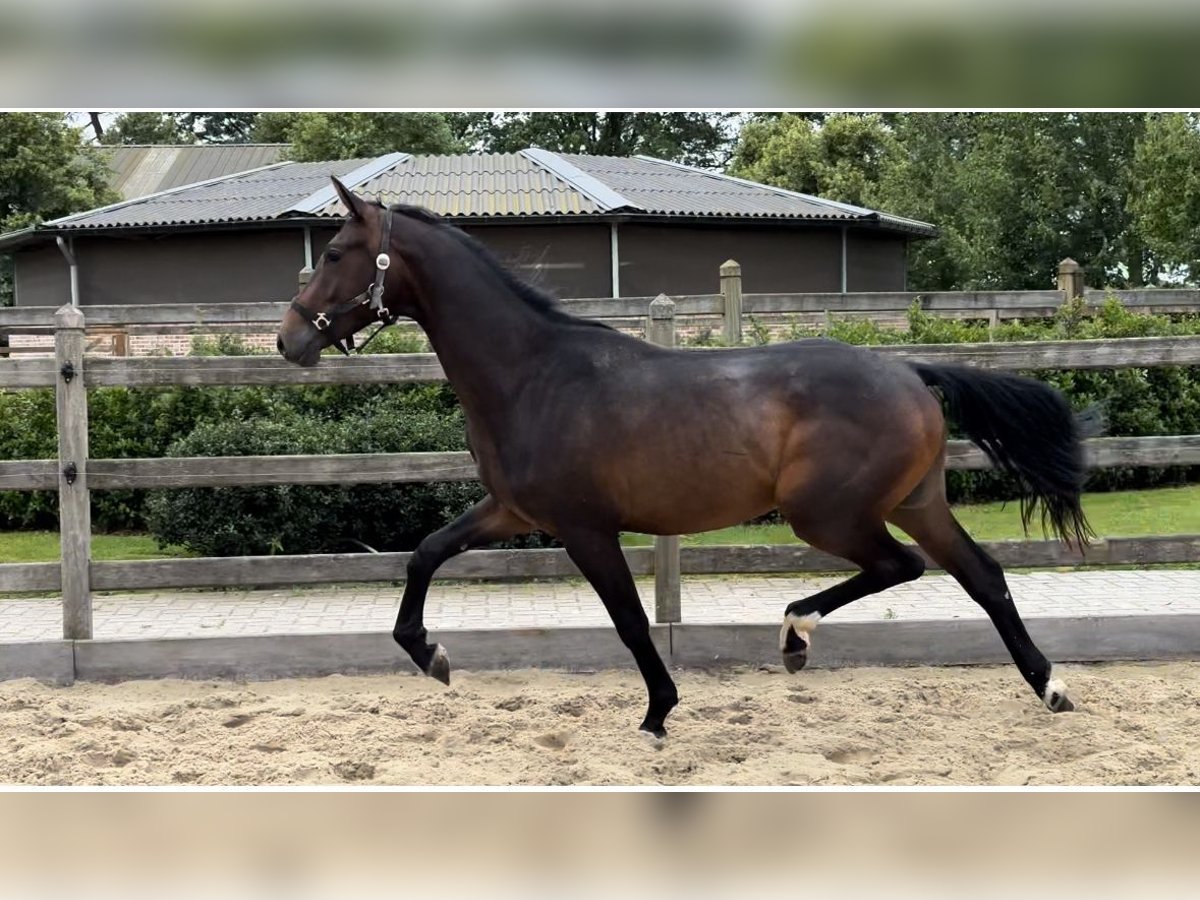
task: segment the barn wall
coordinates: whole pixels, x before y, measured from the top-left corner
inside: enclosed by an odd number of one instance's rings
[[[585,223],[573,224],[518,224],[506,223],[463,225],[462,230],[479,240],[505,265],[522,279],[559,298],[611,297],[610,233],[608,224]],[[318,256],[337,230],[313,229],[313,253]]]
[[[296,275],[304,263],[303,230],[204,232],[154,237],[77,237],[74,242],[79,264],[82,304],[227,302],[289,299],[296,291]],[[793,228],[746,225],[714,227],[623,223],[619,227],[621,293],[625,296],[717,293],[718,267],[731,257],[743,265],[745,292],[839,291],[841,287],[841,234],[838,228]],[[576,224],[479,224],[465,227],[522,278],[561,298],[612,296],[609,224],[583,222]],[[852,291],[904,290],[906,265],[904,237],[867,231],[848,232],[848,290]],[[56,246],[26,249],[15,254],[17,302],[22,305],[60,305],[69,301],[69,270]],[[337,231],[332,228],[312,228],[314,260]]]
[[[624,296],[642,296],[716,293],[719,289],[718,267],[729,258],[742,264],[744,292],[820,292],[841,290],[841,237],[839,229],[793,229],[746,226],[705,228],[673,225],[624,224],[620,225],[621,291]]]
[[[16,302],[20,305],[38,305],[58,307],[71,302],[69,268],[65,259],[55,244],[24,250],[14,254],[14,285]]]
[[[290,299],[296,291],[297,274],[304,262],[302,230],[284,231],[218,232],[149,237],[78,237],[74,242],[79,271],[81,305],[261,301]],[[69,301],[69,268],[56,247],[24,251],[16,254],[18,277],[17,302],[22,305],[59,305]]]
[[[610,230],[607,224],[582,223],[575,225],[526,225],[506,224],[469,226],[463,229],[489,248],[507,267],[525,281],[561,298],[602,297],[612,296],[611,273]]]
[[[847,279],[849,292],[901,291],[906,289],[906,242],[903,236],[881,232],[863,231],[849,231],[847,243]]]

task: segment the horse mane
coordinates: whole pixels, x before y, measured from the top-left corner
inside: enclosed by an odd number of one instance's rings
[[[564,310],[558,300],[547,293],[529,284],[510,271],[489,249],[478,240],[450,223],[443,217],[423,207],[405,204],[396,204],[386,207],[376,201],[377,206],[443,230],[450,235],[500,278],[502,282],[524,302],[543,315],[561,322],[570,324],[605,328],[611,330],[610,326],[598,321],[574,316]]]

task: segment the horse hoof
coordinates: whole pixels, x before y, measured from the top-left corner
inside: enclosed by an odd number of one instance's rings
[[[1057,713],[1074,711],[1075,707],[1073,703],[1066,694],[1052,696],[1050,701],[1046,703],[1051,712]]]
[[[1044,703],[1051,712],[1069,712],[1075,709],[1074,705],[1068,697],[1065,682],[1054,676],[1053,669],[1042,693]]]
[[[426,670],[426,674],[435,679],[448,686],[450,683],[450,667],[447,654],[442,645],[438,644],[435,649],[433,658]]]
[[[783,661],[786,671],[790,674],[794,674],[805,667],[807,660],[807,648],[786,652],[782,654]]]
[[[646,740],[656,749],[662,749],[665,743],[667,732],[665,728],[661,726],[655,729],[643,726],[639,730],[639,734]]]

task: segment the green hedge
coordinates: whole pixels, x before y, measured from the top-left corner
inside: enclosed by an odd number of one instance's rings
[[[1007,321],[990,330],[984,320],[964,320],[930,316],[916,304],[908,312],[906,329],[890,329],[864,319],[835,319],[824,335],[858,345],[967,343],[1099,339],[1200,334],[1200,317],[1152,315],[1130,312],[1112,295],[1104,301],[1094,315],[1085,315],[1082,300],[1066,304],[1053,319]],[[1110,436],[1182,435],[1200,433],[1200,367],[1159,367],[1142,369],[1041,371],[1024,373],[1060,388],[1077,411],[1097,404],[1104,409]],[[1092,470],[1087,490],[1107,491],[1200,481],[1200,467],[1177,466],[1160,468],[1124,467]],[[1015,499],[1018,494],[1011,479],[993,470],[948,472],[946,481],[951,501],[957,503]],[[794,324],[779,338],[785,340],[813,336],[819,330]],[[761,327],[751,332],[760,342],[767,336]]]
[[[148,502],[147,524],[161,545],[179,545],[208,556],[354,551],[364,545],[379,551],[411,550],[431,531],[461,514],[485,495],[482,486],[474,482],[437,482],[433,483],[332,486],[297,485],[183,489],[155,492]],[[276,418],[202,424],[170,447],[170,456],[226,456],[331,453],[385,453],[465,450],[465,426],[460,408],[441,409],[441,400],[428,392],[399,392],[371,398],[350,415],[335,419],[282,411]],[[512,542],[508,546],[542,546],[547,541],[534,537]]]
[[[453,393],[447,385],[331,386],[302,387],[170,388],[103,388],[89,392],[91,454],[98,458],[333,452],[394,452],[465,449],[462,416]],[[146,491],[97,492],[93,496],[93,526],[99,531],[153,529],[163,542],[183,544],[208,555],[350,549],[352,539],[382,550],[410,549],[425,534],[461,512],[483,494],[477,483],[421,485],[297,486]],[[1200,434],[1200,369],[1172,368],[1045,372],[1036,376],[1061,388],[1078,410],[1097,402],[1105,406],[1111,435]],[[1200,318],[1135,315],[1110,299],[1095,317],[1083,317],[1078,306],[1068,306],[1055,319],[1001,324],[991,336],[996,341],[1102,338],[1200,333]],[[52,391],[0,391],[0,459],[52,458],[57,454]],[[834,320],[827,335],[855,344],[977,342],[989,339],[986,322],[933,318],[914,307],[904,329],[886,329],[866,320]],[[0,492],[0,529],[57,526],[57,498],[53,492]],[[1124,468],[1094,471],[1089,489],[1115,490],[1197,480],[1200,467]],[[1013,485],[1001,475],[989,471],[949,473],[950,498],[957,502],[1013,498]],[[380,336],[379,351],[395,352],[427,349],[419,335],[394,331]],[[225,338],[198,350],[231,354],[245,352],[237,340]],[[817,330],[796,325],[776,339],[810,337]],[[749,330],[751,342],[771,340],[768,330],[753,321]],[[544,542],[532,537],[515,545],[538,545]]]

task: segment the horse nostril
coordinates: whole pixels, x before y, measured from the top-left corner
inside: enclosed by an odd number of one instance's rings
[[[281,355],[284,351],[284,347],[282,339],[280,336],[277,336],[277,350]]]

